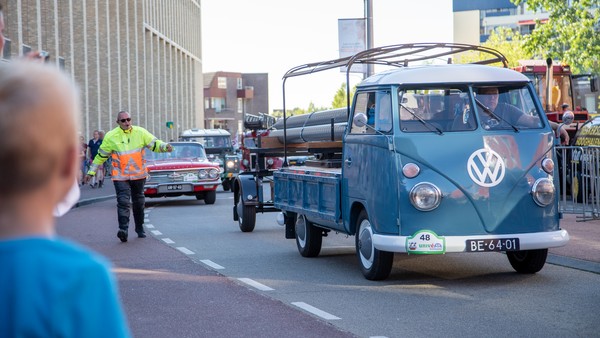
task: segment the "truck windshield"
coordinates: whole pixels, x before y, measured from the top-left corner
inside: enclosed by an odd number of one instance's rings
[[[526,84],[510,86],[476,86],[472,88],[456,86],[429,88],[416,88],[401,90],[399,96],[400,129],[404,132],[431,132],[438,133],[475,130],[479,127],[488,130],[508,129],[516,132],[522,129],[541,128],[543,124],[540,118],[540,113],[536,107],[532,94]]]

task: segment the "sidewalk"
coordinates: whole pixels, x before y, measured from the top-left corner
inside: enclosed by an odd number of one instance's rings
[[[563,247],[550,249],[547,262],[552,264],[559,265],[592,272],[600,274],[600,220],[581,222],[577,222],[577,216],[572,214],[564,214],[561,223],[561,227],[569,232],[570,239],[569,243]],[[103,187],[94,189],[87,185],[81,187],[81,194],[80,201],[75,207],[83,206],[89,204],[114,199],[116,206],[116,200],[114,186],[110,178],[107,178]]]

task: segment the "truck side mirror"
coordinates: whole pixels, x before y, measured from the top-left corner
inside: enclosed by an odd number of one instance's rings
[[[590,91],[593,92],[597,92],[598,90],[598,77],[595,75],[594,75],[590,77]]]
[[[574,114],[572,111],[568,111],[563,114],[562,119],[563,124],[569,125],[570,124],[574,121]]]
[[[358,127],[360,128],[364,127],[367,123],[367,116],[363,113],[359,113],[355,115],[353,119],[353,124]]]

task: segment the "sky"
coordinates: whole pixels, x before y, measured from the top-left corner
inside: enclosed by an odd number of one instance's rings
[[[269,73],[269,112],[283,107],[282,78],[286,71],[298,65],[339,58],[338,35],[338,19],[364,18],[364,0],[202,0],[202,62],[203,72],[223,71],[245,73]],[[373,37],[375,47],[409,42],[453,42],[452,0],[373,0]],[[335,70],[329,70],[322,73],[292,78],[286,80],[286,109],[300,108],[306,109],[311,101],[318,107],[330,106],[336,91],[345,81],[345,74]],[[351,79],[353,85],[363,79],[361,74],[352,74]]]

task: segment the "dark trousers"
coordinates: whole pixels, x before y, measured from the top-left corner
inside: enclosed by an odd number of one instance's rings
[[[144,231],[143,227],[144,219],[144,207],[145,203],[144,190],[145,179],[139,179],[141,180],[119,181],[113,181],[114,183],[117,199],[117,212],[119,225],[119,229],[127,230],[129,225],[131,207],[133,208],[133,212],[135,227],[135,231],[139,233]]]

